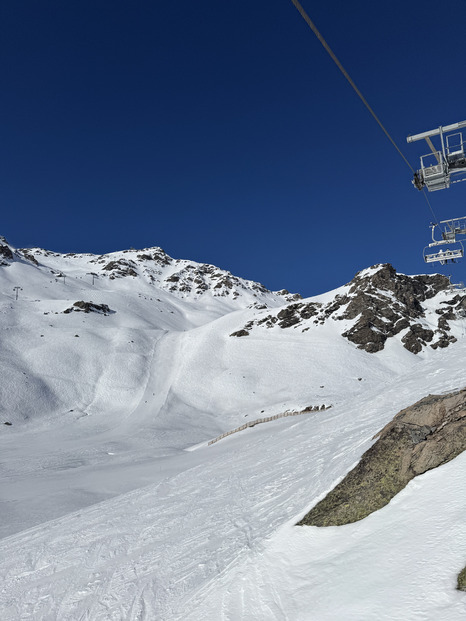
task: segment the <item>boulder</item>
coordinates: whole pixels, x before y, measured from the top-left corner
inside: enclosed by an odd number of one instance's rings
[[[356,467],[321,501],[300,521],[298,525],[331,526],[346,524],[360,520],[384,506],[416,476],[450,461],[466,449],[466,389],[445,395],[430,395],[400,412],[375,436],[377,440],[371,448],[364,453]]]

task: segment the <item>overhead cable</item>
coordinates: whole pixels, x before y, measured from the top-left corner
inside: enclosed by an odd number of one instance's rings
[[[342,65],[336,56],[314,24],[301,5],[297,0],[291,0],[294,5],[330,56],[366,107],[387,137],[413,173],[415,172],[411,165],[402,152],[394,140],[384,126],[361,92]]]

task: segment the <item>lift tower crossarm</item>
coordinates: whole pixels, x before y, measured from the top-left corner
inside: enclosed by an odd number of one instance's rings
[[[432,136],[440,135],[441,133],[445,133],[466,127],[466,120],[461,122],[455,123],[447,126],[441,127],[425,132],[412,136],[407,136],[407,142],[409,143],[424,139],[430,138]]]

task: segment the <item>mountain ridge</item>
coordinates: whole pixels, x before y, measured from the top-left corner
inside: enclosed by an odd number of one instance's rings
[[[118,251],[100,255],[89,253],[60,253],[39,248],[13,248],[2,235],[0,248],[1,266],[7,267],[16,261],[25,261],[39,268],[49,269],[51,265],[62,264],[61,277],[65,276],[66,268],[72,273],[87,267],[91,271],[80,274],[93,277],[93,283],[97,277],[112,280],[128,278],[138,278],[145,283],[159,287],[176,295],[196,299],[201,298],[208,290],[213,297],[229,297],[234,300],[245,293],[277,303],[282,301],[291,301],[301,298],[300,294],[291,294],[286,290],[272,292],[260,283],[235,276],[228,271],[209,264],[182,259],[173,259],[161,248],[157,246],[137,250],[133,249]]]

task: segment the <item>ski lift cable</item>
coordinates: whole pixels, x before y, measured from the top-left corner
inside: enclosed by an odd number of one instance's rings
[[[413,168],[396,143],[373,110],[363,95],[349,75],[314,24],[301,5],[298,0],[291,0],[293,4],[311,29],[349,83],[380,127],[390,141],[408,166],[413,173],[415,172]]]
[[[433,219],[434,223],[438,225],[440,223],[439,222],[434,211],[430,202],[427,195],[425,188],[423,188],[423,192],[422,192],[429,208],[433,217]]]
[[[389,133],[363,95],[342,65],[326,41],[301,5],[298,0],[291,0],[293,4],[307,24],[315,34],[317,38],[335,63],[358,96],[377,123],[414,175],[414,169]],[[424,190],[423,193],[427,203],[435,222],[439,223],[430,202]]]

